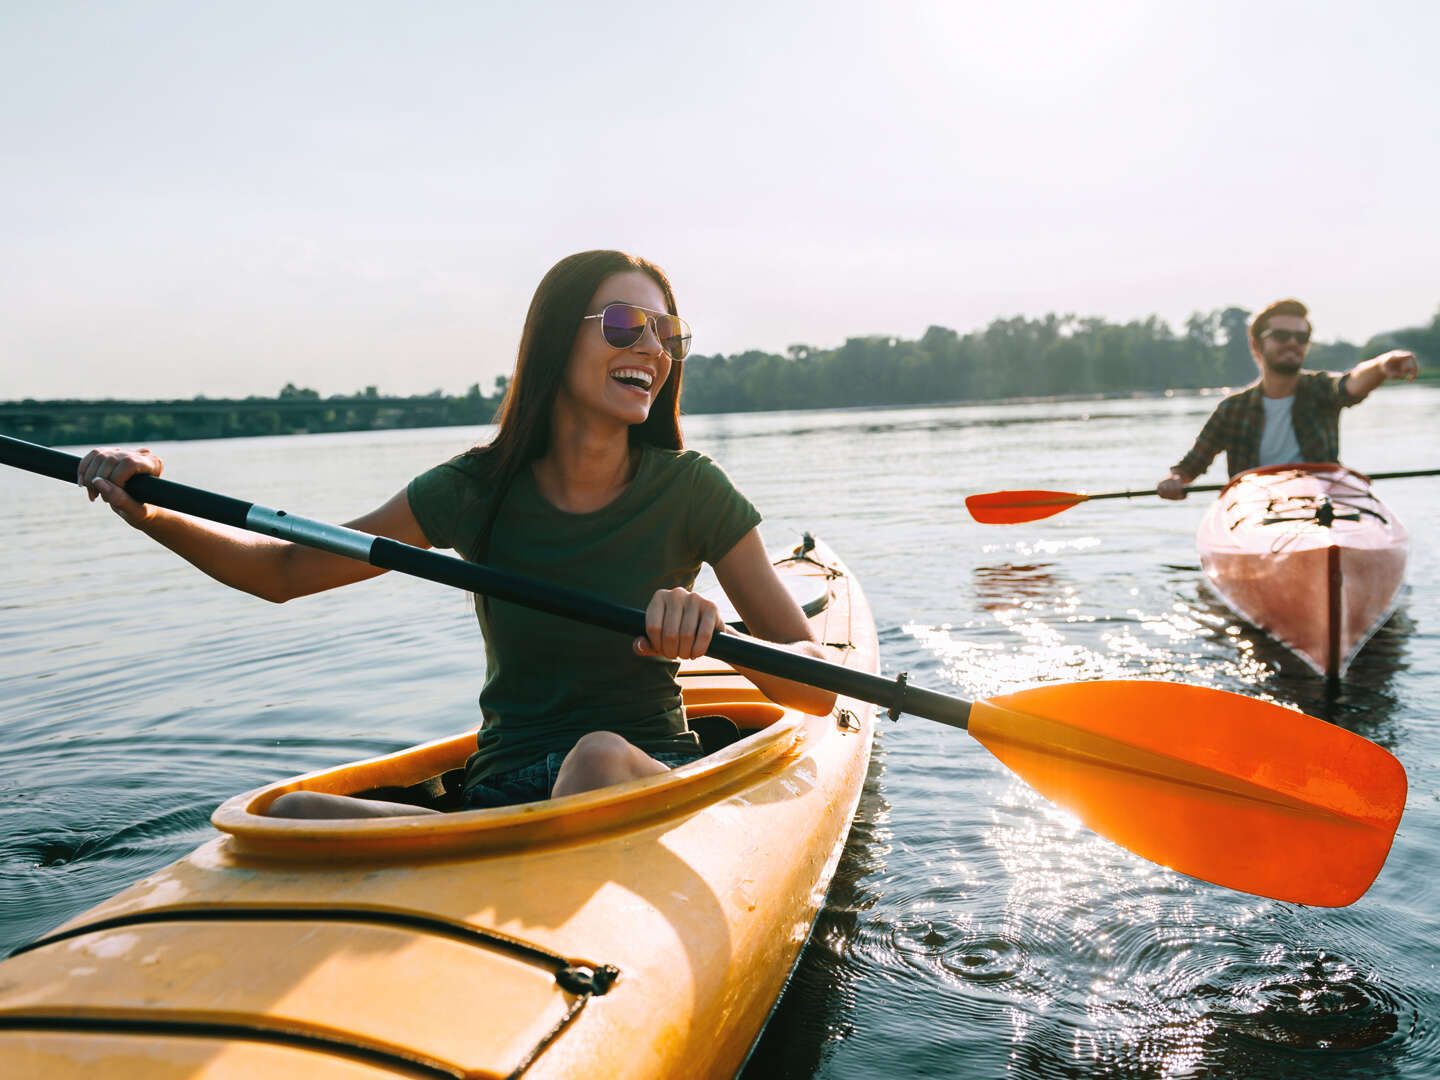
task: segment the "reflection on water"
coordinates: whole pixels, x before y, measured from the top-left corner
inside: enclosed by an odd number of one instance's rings
[[[1390,720],[1403,712],[1408,704],[1403,694],[1395,690],[1398,677],[1410,668],[1409,647],[1418,627],[1406,607],[1402,605],[1355,656],[1345,680],[1317,685],[1315,680],[1299,683],[1293,690],[1297,702],[1304,710],[1395,750],[1398,734]]]
[[[999,612],[1040,602],[1055,605],[1064,597],[1072,599],[1076,591],[1073,585],[1059,585],[1054,564],[1037,564],[1011,564],[977,567],[974,571],[975,592],[978,601],[983,608],[993,613]]]
[[[884,875],[889,848],[888,813],[880,777],[882,767],[877,757],[872,757],[860,807],[822,910],[781,1001],[741,1075],[748,1080],[816,1076],[833,1048],[852,1034],[859,982],[867,976],[867,967],[856,954],[867,917],[880,899],[872,884]]]
[[[1152,865],[1096,836],[1034,793],[963,732],[910,717],[883,724],[856,824],[820,921],[745,1076],[855,1078],[910,1076],[1044,1078],[1433,1077],[1440,1075],[1440,919],[1432,868],[1440,831],[1440,639],[1427,616],[1440,602],[1440,509],[1440,486],[1420,481],[1385,493],[1414,536],[1407,604],[1358,656],[1346,681],[1332,690],[1205,595],[1192,541],[1205,499],[1092,502],[1030,526],[978,527],[962,509],[966,493],[1026,486],[1090,491],[1145,486],[1185,450],[1212,401],[1179,399],[688,418],[687,442],[715,456],[766,516],[766,539],[778,545],[806,528],[826,538],[855,570],[876,612],[885,672],[973,700],[1045,683],[1115,678],[1177,679],[1299,707],[1386,745],[1407,765],[1412,794],[1388,864],[1367,896],[1347,910],[1312,909],[1235,894]],[[484,656],[464,597],[395,576],[277,608],[227,593],[53,482],[0,473],[0,496],[11,509],[1,542],[7,574],[0,611],[0,947],[26,942],[209,837],[208,814],[221,799],[278,777],[372,755],[473,726]],[[161,446],[173,477],[329,520],[344,520],[384,500],[416,473],[475,441],[475,431],[443,430]],[[1383,472],[1436,458],[1435,390],[1385,388],[1386,407],[1348,410],[1345,443],[1356,466]]]
[[[1394,751],[1395,733],[1388,720],[1406,703],[1393,689],[1395,682],[1409,667],[1408,648],[1418,626],[1403,603],[1355,656],[1345,680],[1328,681],[1320,677],[1289,650],[1228,609],[1201,578],[1196,597],[1196,614],[1210,625],[1223,628],[1223,635],[1214,639],[1246,655],[1268,672],[1264,682],[1274,695],[1308,713],[1351,730]]]

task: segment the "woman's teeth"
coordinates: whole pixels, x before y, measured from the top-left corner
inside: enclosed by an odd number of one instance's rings
[[[642,369],[633,369],[623,368],[610,372],[611,377],[627,385],[646,390],[650,388],[653,378],[650,373]]]

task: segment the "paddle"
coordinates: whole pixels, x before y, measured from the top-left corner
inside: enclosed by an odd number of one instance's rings
[[[1080,503],[1094,500],[1156,496],[1156,489],[1103,492],[1092,494],[1037,490],[1011,490],[972,495],[965,498],[966,506],[975,521],[986,524],[1013,524],[1034,521],[1052,516]],[[1381,480],[1440,475],[1440,469],[1421,470],[1370,474],[1368,479]],[[1188,486],[1187,493],[1216,492],[1224,490],[1225,484]]]
[[[890,679],[802,656],[732,633],[715,636],[708,653],[725,661],[964,729],[1045,796],[1067,808],[1096,831],[1150,860],[1213,883],[1277,899],[1322,906],[1344,906],[1364,893],[1383,865],[1405,803],[1406,779],[1402,765],[1384,749],[1338,727],[1280,706],[1209,688],[1157,681],[1114,681],[1050,685],[973,703]],[[644,632],[644,612],[347,528],[318,522],[149,476],[136,476],[125,487],[134,497],[159,506],[277,537],[637,637]],[[78,457],[0,436],[0,462],[73,483]]]

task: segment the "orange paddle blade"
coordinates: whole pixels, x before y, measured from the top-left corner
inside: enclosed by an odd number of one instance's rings
[[[1087,499],[1087,495],[1043,490],[1021,490],[985,493],[968,496],[965,501],[968,510],[977,522],[988,524],[1012,524],[1039,520],[1059,513]]]
[[[974,703],[968,728],[973,736],[1044,796],[1071,811],[1095,831],[1146,858],[1196,878],[1278,900],[1332,907],[1348,905],[1365,893],[1383,865],[1404,807],[1408,782],[1402,765],[1390,752],[1346,730],[1277,705],[1210,688],[1155,681],[1102,681],[1041,687]]]

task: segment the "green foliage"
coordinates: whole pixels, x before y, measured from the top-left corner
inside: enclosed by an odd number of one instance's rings
[[[0,403],[0,433],[53,445],[68,444],[123,445],[147,441],[293,434],[315,432],[439,426],[479,426],[491,422],[500,397],[486,398],[475,385],[464,396],[448,397],[439,391],[407,398],[383,397],[373,385],[354,395],[322,399],[318,392],[287,383],[273,399],[254,396],[241,400],[209,399],[202,396],[188,401],[77,401]]]
[[[1222,313],[1192,316],[1183,338],[1157,317],[1121,325],[1100,319],[1051,314],[1034,320],[1018,317],[994,320],[987,328],[964,335],[943,326],[930,326],[918,341],[880,336],[849,339],[835,350],[792,344],[783,356],[752,351],[733,356],[696,356],[686,362],[684,407],[690,413],[868,405],[889,405],[1002,398],[1149,391],[1218,385],[1227,371],[1227,353],[1234,345],[1220,337],[1238,318],[1248,371],[1243,382],[1255,376],[1244,335],[1246,313],[1237,308]]]
[[[852,337],[834,350],[794,343],[781,355],[753,350],[734,355],[693,356],[686,361],[682,404],[688,414],[932,403],[1024,397],[1146,393],[1250,383],[1258,374],[1249,347],[1247,310],[1234,307],[1189,316],[1180,335],[1157,317],[1121,324],[1067,314],[1000,319],[967,334],[931,325],[918,340],[882,336]],[[374,385],[352,395],[330,397],[287,383],[274,398],[156,402],[0,402],[0,432],[52,444],[123,444],[158,440],[435,426],[480,426],[491,422],[509,382],[500,375],[488,396],[475,384],[453,398],[438,390],[406,398],[383,397]],[[1312,368],[1342,370],[1390,348],[1408,348],[1421,357],[1421,379],[1440,378],[1440,314],[1429,325],[1392,331],[1359,347],[1343,341],[1313,344],[1307,363]]]
[[[835,350],[792,344],[783,356],[751,351],[732,356],[695,356],[686,362],[683,402],[686,412],[697,413],[942,402],[1027,397],[1146,393],[1248,384],[1258,376],[1249,341],[1249,312],[1236,306],[1217,311],[1191,314],[1179,336],[1158,316],[1122,324],[1072,315],[998,319],[983,329],[966,334],[931,325],[918,341],[880,336],[849,339]],[[1314,344],[1307,366],[1340,371],[1392,347],[1410,348],[1421,356],[1422,375],[1440,364],[1440,316],[1429,327],[1395,331],[1378,337],[1359,348],[1346,342]]]
[[[1387,335],[1393,342],[1393,347],[1407,349],[1415,353],[1421,360],[1422,375],[1428,374],[1433,378],[1439,373],[1436,369],[1440,362],[1440,311],[1437,312],[1428,327],[1408,328],[1394,331]]]

